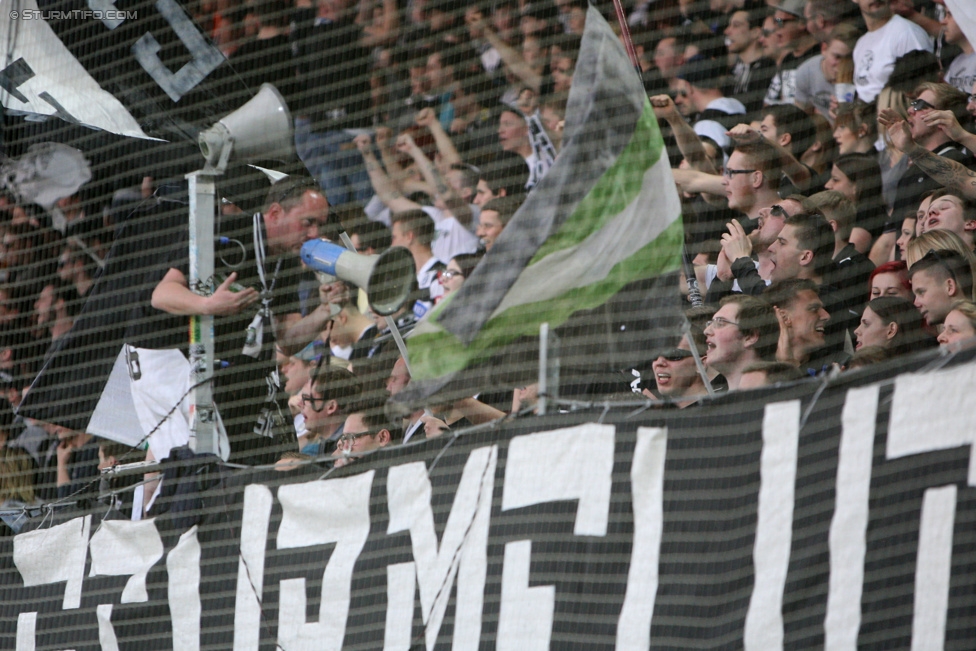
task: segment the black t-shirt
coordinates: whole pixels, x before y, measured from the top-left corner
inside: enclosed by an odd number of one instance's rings
[[[749,114],[756,113],[762,109],[764,100],[771,81],[777,70],[775,62],[768,58],[763,57],[747,64],[738,59],[734,64],[731,71],[734,83],[731,95],[743,103]]]
[[[858,252],[853,244],[848,244],[833,259],[835,265],[826,281],[830,285],[836,288],[838,295],[838,301],[849,310],[861,314],[864,305],[868,299],[869,289],[869,278],[875,267],[869,258]]]
[[[231,461],[258,463],[274,462],[274,451],[268,448],[294,442],[294,432],[284,407],[287,398],[271,379],[275,366],[275,334],[274,319],[262,318],[263,336],[256,337],[255,319],[264,304],[260,301],[239,314],[214,318],[215,348],[214,397],[231,444]],[[303,272],[297,257],[291,255],[271,257],[263,261],[264,279],[262,283],[255,247],[255,236],[266,239],[262,218],[240,213],[232,216],[222,216],[215,231],[215,286],[233,272],[238,274],[235,284],[266,291],[270,313],[277,317],[299,312],[298,284]],[[184,253],[170,265],[188,277],[187,243],[174,249]],[[252,344],[248,355],[244,350],[247,343]]]
[[[293,115],[306,115],[313,123],[313,130],[322,131],[369,127],[370,92],[370,50],[360,44],[363,33],[352,17],[316,25],[313,12],[300,10],[297,14],[295,37],[298,54],[296,59],[302,84],[290,105]]]

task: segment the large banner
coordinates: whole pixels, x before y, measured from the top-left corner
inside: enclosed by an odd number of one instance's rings
[[[332,473],[311,465],[296,470],[189,473],[170,515],[136,523],[102,518],[102,511],[40,515],[37,529],[2,541],[3,589],[0,646],[5,649],[179,649],[321,649],[618,649],[976,649],[975,420],[967,399],[976,389],[976,365],[934,357],[913,373],[866,369],[832,381],[728,396],[691,410],[603,409],[519,420],[471,434],[400,447]]]

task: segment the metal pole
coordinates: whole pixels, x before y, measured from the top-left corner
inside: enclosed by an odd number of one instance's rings
[[[538,377],[538,387],[537,414],[545,417],[547,409],[548,389],[548,357],[549,323],[543,323],[540,327],[540,333],[539,335],[540,347]]]
[[[192,315],[190,319],[190,343],[189,347],[191,376],[190,410],[190,447],[198,454],[219,454],[211,383],[214,363],[214,325],[212,316]],[[213,242],[216,207],[215,175],[203,170],[185,175],[189,182],[189,287],[195,293],[205,296],[212,295],[214,288],[214,246]]]

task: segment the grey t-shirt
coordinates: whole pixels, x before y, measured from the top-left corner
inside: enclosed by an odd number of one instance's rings
[[[834,91],[834,86],[825,79],[821,69],[822,55],[816,55],[799,66],[796,72],[796,92],[795,99],[797,104],[804,107],[812,105],[819,114],[829,119],[828,111],[831,97]]]
[[[972,92],[973,85],[976,83],[976,53],[969,54],[961,54],[954,59],[947,68],[944,77],[945,81],[968,95]]]

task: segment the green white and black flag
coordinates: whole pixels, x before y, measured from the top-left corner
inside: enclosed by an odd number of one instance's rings
[[[531,193],[464,286],[435,309],[428,319],[418,325],[407,342],[413,380],[404,400],[421,399],[451,387],[481,388],[464,379],[465,371],[482,364],[520,338],[536,336],[542,322],[557,328],[577,313],[604,305],[627,285],[675,271],[680,265],[683,234],[680,203],[657,122],[641,83],[618,38],[597,10],[590,7],[567,106],[563,148],[551,169]]]

